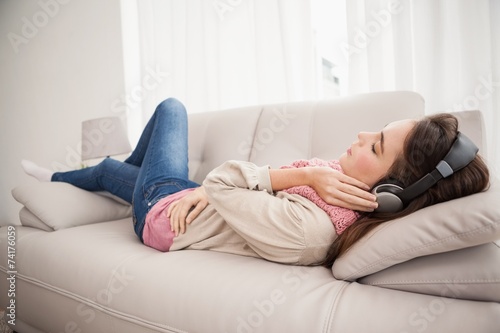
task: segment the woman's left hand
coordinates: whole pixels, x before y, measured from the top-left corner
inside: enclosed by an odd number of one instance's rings
[[[185,232],[186,228],[186,224],[190,224],[206,207],[208,204],[208,199],[204,187],[200,186],[181,199],[170,204],[166,214],[169,219],[170,217],[171,230],[174,231],[176,236]]]
[[[316,167],[308,169],[313,176],[309,185],[313,188],[324,201],[332,205],[354,210],[361,211],[370,212],[377,208],[376,196],[369,192],[369,186],[357,180],[333,169],[325,167]]]

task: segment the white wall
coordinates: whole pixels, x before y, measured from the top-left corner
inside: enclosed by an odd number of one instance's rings
[[[24,174],[20,166],[21,158],[30,159],[45,167],[64,166],[69,169],[79,162],[79,146],[82,120],[116,114],[113,108],[117,99],[124,94],[124,73],[119,0],[39,0],[35,1],[1,0],[0,5],[0,135],[2,164],[0,175],[0,225],[17,223],[20,206],[9,193],[15,186],[37,181]]]

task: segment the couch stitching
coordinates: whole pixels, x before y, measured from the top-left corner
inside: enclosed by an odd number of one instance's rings
[[[252,136],[252,140],[250,150],[247,159],[247,161],[251,162],[254,157],[255,159],[255,156],[251,156],[254,154],[252,153],[254,150],[255,144],[258,128],[259,130],[262,118],[262,117],[264,110],[264,106],[260,106],[260,111],[256,121]]]
[[[128,322],[141,326],[143,326],[154,329],[160,329],[165,332],[188,333],[187,331],[181,330],[162,324],[148,321],[113,309],[86,298],[74,293],[39,280],[24,275],[17,272],[16,277],[26,282],[54,292],[62,296],[67,297],[90,307],[95,310],[112,316],[115,315]],[[0,271],[5,272],[4,268],[0,266]]]
[[[374,282],[362,283],[368,285],[386,285],[390,284],[393,285],[397,285],[401,284],[402,285],[410,283],[413,284],[420,284],[424,285],[429,284],[448,284],[452,283],[455,284],[460,283],[479,284],[496,283],[500,283],[500,279],[466,279],[464,280],[390,280],[386,281]]]
[[[344,282],[343,286],[341,287],[333,301],[332,301],[327,313],[327,317],[324,324],[323,331],[323,332],[330,333],[334,333],[334,330],[332,330],[333,326],[336,322],[334,319],[336,310],[341,298],[342,297],[344,292],[350,284],[350,283],[343,281],[341,282]]]

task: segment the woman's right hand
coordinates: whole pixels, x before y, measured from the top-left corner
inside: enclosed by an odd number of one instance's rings
[[[206,207],[208,204],[208,199],[204,187],[200,186],[185,196],[181,199],[171,203],[166,213],[168,218],[170,218],[171,229],[177,237],[180,233],[183,234],[186,230],[186,225],[191,223]]]
[[[308,169],[310,182],[309,184],[318,194],[323,200],[329,204],[345,208],[359,211],[370,212],[377,208],[376,196],[369,192],[370,187],[362,182],[333,169],[326,167],[313,167]]]

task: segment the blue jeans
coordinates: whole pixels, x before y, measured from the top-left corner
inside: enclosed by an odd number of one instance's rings
[[[169,195],[188,188],[199,187],[197,183],[190,181],[188,177],[188,130],[186,109],[177,99],[170,98],[159,104],[142,133],[137,146],[129,157],[123,162],[107,158],[95,166],[68,172],[56,172],[52,177],[52,181],[65,182],[89,191],[107,191],[133,204],[133,213],[134,229],[141,241],[146,215],[159,200]]]

